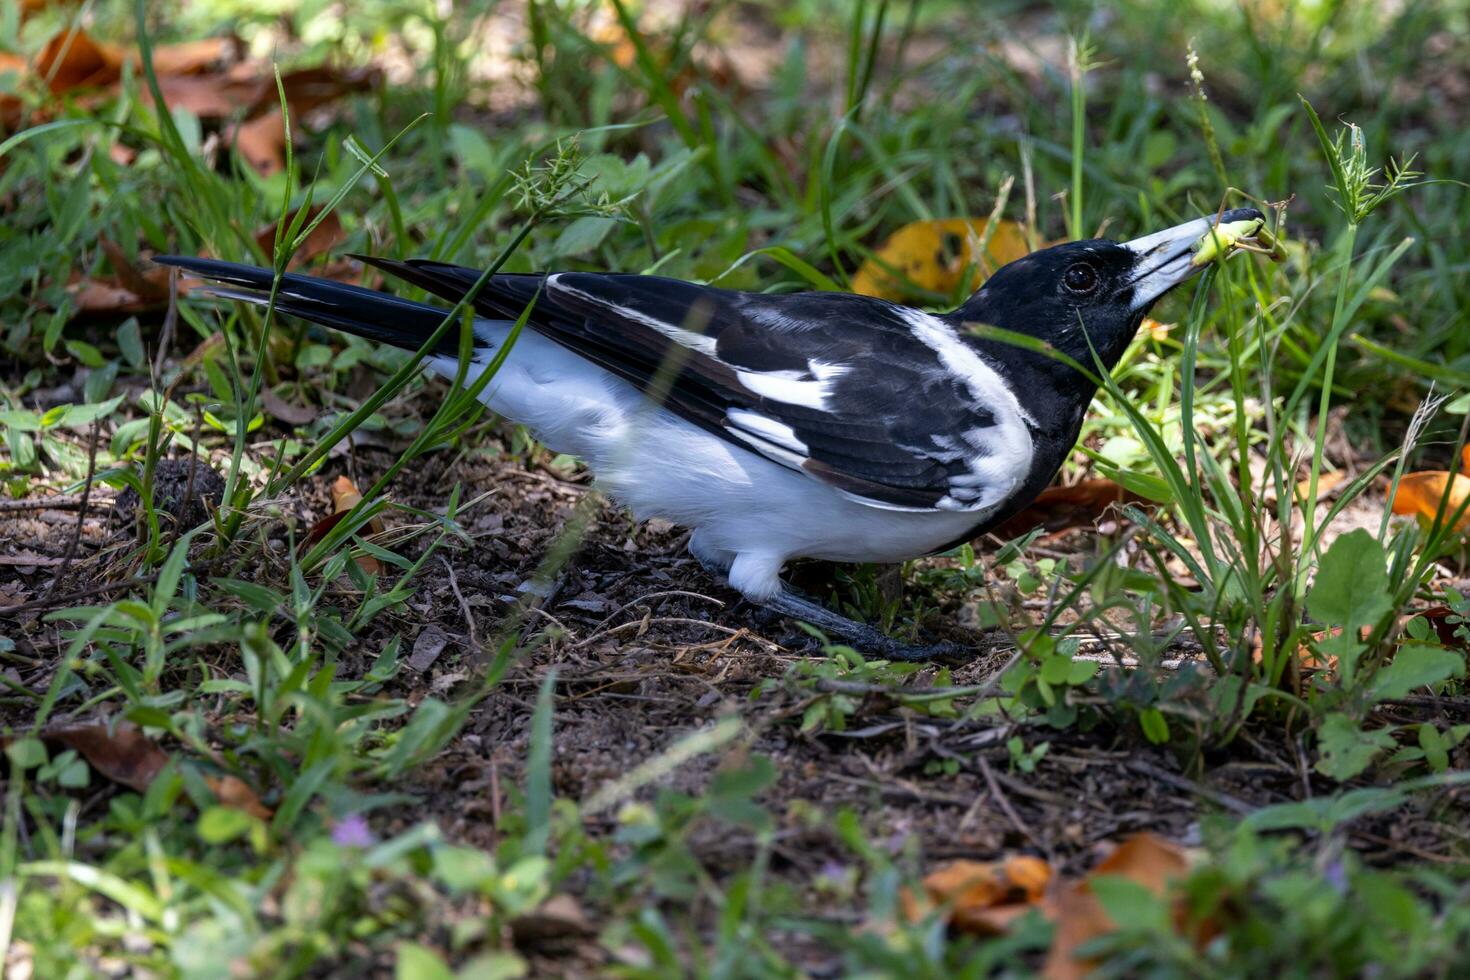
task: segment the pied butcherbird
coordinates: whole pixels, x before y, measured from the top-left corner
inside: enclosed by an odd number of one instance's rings
[[[549,449],[583,459],[603,489],[641,519],[660,517],[691,529],[689,552],[750,601],[812,625],[873,655],[919,660],[954,648],[906,646],[785,586],[778,574],[792,558],[891,563],[946,550],[993,527],[1025,507],[1049,484],[1075,443],[1097,384],[1077,367],[1115,366],[1154,302],[1198,271],[1193,249],[1214,225],[1262,219],[1255,209],[1236,209],[1125,242],[1087,239],[1039,250],[999,268],[962,306],[946,314],[840,292],[748,293],[656,276],[578,272],[494,275],[474,298],[473,357],[466,384],[491,363],[528,304],[530,319],[480,398],[494,412],[527,426]],[[277,311],[409,350],[418,349],[445,319],[447,309],[308,275],[285,274],[274,303]],[[273,284],[269,269],[192,257],[165,256],[155,259],[217,283],[214,295],[264,306]],[[435,261],[361,257],[363,261],[447,301],[458,302],[481,276],[476,270]],[[452,380],[458,369],[457,333],[451,328],[426,360],[430,370]],[[1019,343],[1004,331],[1044,343]]]

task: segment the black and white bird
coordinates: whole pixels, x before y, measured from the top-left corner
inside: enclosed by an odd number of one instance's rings
[[[749,600],[810,624],[873,654],[910,660],[932,655],[939,649],[907,647],[786,587],[778,575],[791,558],[890,563],[943,551],[980,534],[1025,507],[1051,481],[1077,439],[1096,385],[1066,362],[971,328],[977,323],[1036,338],[1081,364],[1115,366],[1155,300],[1199,271],[1193,250],[1214,225],[1262,219],[1255,209],[1236,209],[1123,243],[1091,239],[1042,249],[1002,267],[962,306],[943,315],[860,295],[827,292],[764,294],[731,291],[657,276],[573,272],[495,275],[475,298],[475,367],[486,367],[534,296],[526,329],[480,397],[492,411],[527,426],[548,448],[583,459],[604,490],[642,519],[660,517],[692,529],[688,550]],[[289,273],[280,282],[277,311],[413,351],[423,344],[448,311],[387,293]],[[218,283],[214,295],[264,305],[273,279],[268,269],[192,257],[166,256],[155,259]],[[362,260],[450,302],[461,299],[480,276],[476,270],[433,261]],[[452,380],[457,369],[457,338],[453,329],[427,362],[431,370]]]

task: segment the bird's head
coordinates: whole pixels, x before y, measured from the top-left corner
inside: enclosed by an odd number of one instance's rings
[[[1093,349],[1110,369],[1117,362],[1149,310],[1160,297],[1198,272],[1204,263],[1196,262],[1198,244],[1217,223],[1214,216],[1194,220],[1125,243],[1099,239],[1067,243],[1036,251],[997,270],[974,296],[950,316],[964,324],[981,324],[1035,337],[1090,368]],[[1247,208],[1224,211],[1218,225],[1264,220],[1260,211]],[[1000,341],[992,349],[1009,346]]]

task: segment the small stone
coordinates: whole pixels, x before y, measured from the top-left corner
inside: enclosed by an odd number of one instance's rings
[[[420,673],[427,671],[436,662],[448,643],[448,638],[441,628],[431,623],[423,629],[415,640],[408,663],[411,668]]]

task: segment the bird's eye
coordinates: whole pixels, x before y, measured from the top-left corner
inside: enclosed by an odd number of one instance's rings
[[[1090,264],[1079,262],[1070,266],[1064,271],[1063,284],[1068,291],[1078,295],[1086,295],[1092,293],[1097,287],[1099,283],[1098,275]]]

